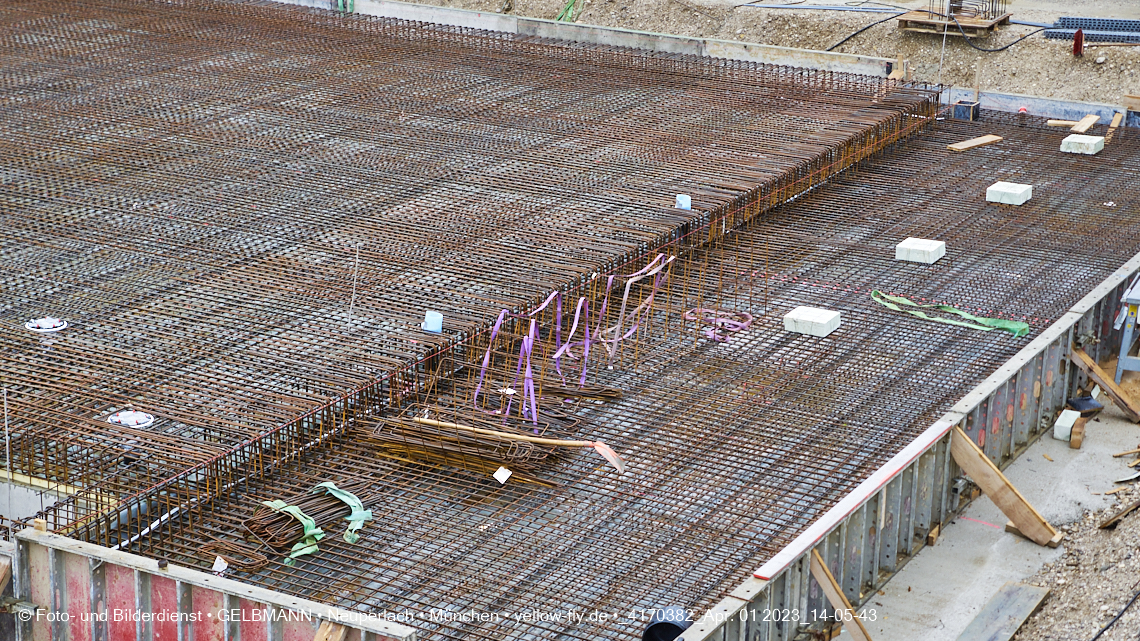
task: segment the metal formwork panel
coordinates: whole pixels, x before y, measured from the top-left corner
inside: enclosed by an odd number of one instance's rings
[[[347,629],[347,639],[354,641],[416,641],[416,631],[406,626],[354,616],[342,610],[176,566],[160,566],[155,561],[54,535],[26,530],[18,534],[12,553],[16,571],[15,597],[23,603],[30,603],[44,613],[16,626],[18,641],[179,641],[292,641],[312,638],[320,621],[335,621]]]

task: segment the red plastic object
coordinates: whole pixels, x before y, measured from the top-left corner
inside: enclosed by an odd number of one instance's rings
[[[1074,35],[1073,54],[1074,56],[1079,57],[1083,56],[1084,44],[1084,35],[1082,29],[1077,29]]]

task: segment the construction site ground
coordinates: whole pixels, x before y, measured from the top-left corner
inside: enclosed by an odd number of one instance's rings
[[[1039,32],[1003,51],[988,54],[974,49],[959,36],[946,36],[944,61],[942,36],[899,31],[895,19],[889,19],[833,49],[838,52],[893,58],[903,56],[915,69],[915,80],[972,88],[978,78],[983,90],[1041,96],[1058,99],[1121,104],[1123,94],[1140,94],[1140,46],[1090,48],[1081,58],[1073,57],[1071,40],[1048,40]],[[856,31],[892,14],[814,10],[763,9],[764,4],[784,4],[783,0],[745,5],[742,0],[578,0],[582,11],[574,13],[576,22],[629,29],[826,51]],[[1014,20],[1052,24],[1059,16],[1068,15],[1140,19],[1140,3],[1124,0],[1099,0],[1075,5],[1057,0],[1015,0],[1009,4]],[[420,0],[420,3],[473,10],[511,13],[535,18],[554,19],[567,0]],[[1038,28],[1011,24],[989,38],[974,41],[979,47],[993,49],[1005,45]],[[926,9],[926,0],[905,2],[853,2],[848,4],[879,8]],[[839,1],[811,0],[805,4],[844,5]],[[982,64],[980,79],[974,65]]]
[[[1004,471],[1010,480],[1045,517],[1066,535],[1057,549],[1044,548],[1004,531],[1005,517],[987,497],[981,496],[943,530],[935,545],[922,550],[865,608],[876,610],[877,620],[866,624],[875,641],[914,639],[953,641],[1006,582],[1019,581],[1051,589],[1041,608],[1022,628],[1016,640],[1089,640],[1130,600],[1137,586],[1137,544],[1140,539],[1140,515],[1130,514],[1113,530],[1100,530],[1097,525],[1107,516],[1140,497],[1134,486],[1110,495],[1104,493],[1122,486],[1112,482],[1133,472],[1126,465],[1136,457],[1112,458],[1113,454],[1139,447],[1140,430],[1111,405],[1089,424],[1081,449],[1071,449],[1068,443],[1045,435]],[[1140,609],[1134,605],[1101,639],[1134,639],[1140,620]]]

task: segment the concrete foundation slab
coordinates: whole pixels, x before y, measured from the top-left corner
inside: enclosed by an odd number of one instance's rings
[[[876,611],[877,621],[864,621],[875,641],[899,641],[917,639],[928,641],[954,641],[1005,582],[1023,580],[1035,574],[1044,563],[1058,560],[1064,553],[1065,541],[1056,550],[1039,546],[1002,530],[1007,518],[984,496],[972,503],[960,517],[943,528],[936,545],[924,549],[865,606]],[[1079,450],[1070,449],[1067,443],[1048,438],[1038,440],[1003,472],[1048,521],[1064,531],[1064,524],[1081,519],[1085,510],[1099,510],[1111,505],[1114,497],[1098,494],[1114,487],[1112,481],[1126,468],[1126,459],[1112,459],[1112,453],[1136,447],[1135,425],[1127,421],[1118,409],[1112,406],[1088,423],[1084,446]]]
[[[910,237],[897,245],[895,249],[895,260],[931,264],[936,262],[946,254],[946,242]]]
[[[1019,205],[1028,201],[1032,196],[1032,185],[1019,184],[999,181],[988,188],[986,194],[986,201],[991,202],[1015,205]]]

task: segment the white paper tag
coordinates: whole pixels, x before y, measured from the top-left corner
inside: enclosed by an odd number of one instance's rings
[[[228,565],[226,561],[220,556],[216,556],[215,560],[212,567],[212,571],[220,573],[228,569]]]
[[[505,484],[512,474],[510,470],[506,468],[501,466],[492,476],[501,484]]]

